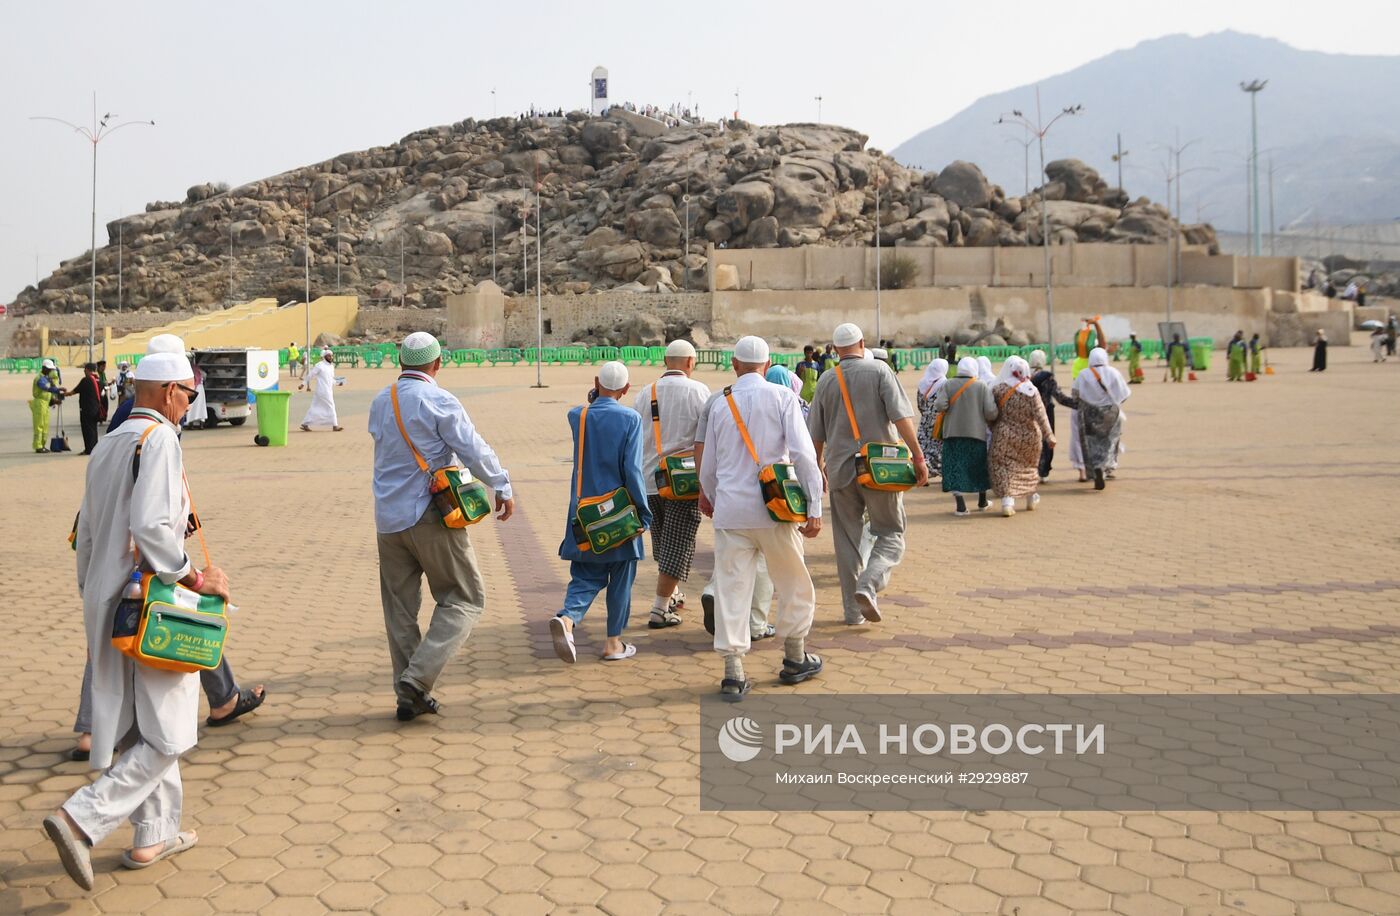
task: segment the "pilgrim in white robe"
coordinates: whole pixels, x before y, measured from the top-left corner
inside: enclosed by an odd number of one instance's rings
[[[323,359],[317,362],[306,374],[303,383],[313,395],[312,402],[302,422],[302,426],[335,428],[339,426],[334,400],[333,391],[335,384],[333,364]]]
[[[129,817],[136,829],[135,846],[155,845],[178,835],[182,798],[177,759],[197,744],[199,680],[196,675],[154,669],[126,657],[110,643],[116,608],[140,556],[140,567],[171,583],[189,574],[192,566],[184,548],[190,505],[183,481],[182,453],[176,428],[156,412],[137,408],[119,428],[101,439],[90,459],[76,537],[77,577],[92,668],[93,713],[91,767],[108,771],[71,797],[63,806],[95,844]],[[132,480],[133,455],[139,438],[154,423],[158,424],[143,443],[138,475]],[[125,749],[115,765],[111,762],[118,747]]]

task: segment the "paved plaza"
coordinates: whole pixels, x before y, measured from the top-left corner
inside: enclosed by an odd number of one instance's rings
[[[552,654],[546,622],[558,609],[568,572],[556,549],[563,533],[571,447],[564,413],[591,385],[592,368],[546,368],[547,389],[532,390],[533,367],[446,369],[441,376],[500,455],[516,486],[517,517],[470,529],[487,585],[487,613],[437,688],[444,715],[397,723],[378,592],[366,417],[371,396],[394,377],[389,370],[351,369],[336,395],[345,432],[292,433],[289,448],[255,448],[251,426],[184,434],[185,460],[215,563],[227,569],[237,605],[228,655],[243,685],[267,684],[268,704],[234,727],[207,730],[183,763],[186,826],[199,831],[198,847],[141,872],[119,867],[125,828],[95,851],[96,890],[84,895],[64,873],[39,821],[91,775],[66,757],[85,653],[68,531],[81,498],[85,458],[29,452],[28,377],[0,377],[0,587],[0,913],[378,913],[828,913],[1400,913],[1400,813],[701,812],[698,794],[699,696],[716,691],[722,667],[700,623],[699,593],[712,561],[712,529],[703,525],[684,627],[646,630],[655,565],[640,566],[629,637],[641,650],[632,662],[600,664],[603,609],[597,606],[580,630],[580,663],[567,667]],[[1329,372],[1309,375],[1310,349],[1270,351],[1277,373],[1252,384],[1226,384],[1222,359],[1195,384],[1167,385],[1153,364],[1127,404],[1126,457],[1104,493],[1074,482],[1064,438],[1039,512],[953,518],[951,498],[930,487],[908,496],[909,548],[883,603],[884,623],[843,627],[830,531],[807,546],[819,600],[811,647],[827,659],[822,677],[793,689],[777,684],[778,640],[758,644],[747,665],[758,696],[793,690],[814,693],[1367,693],[1400,691],[1400,535],[1394,522],[1400,476],[1400,364],[1375,365],[1359,346],[1332,348]],[[716,389],[732,376],[702,369],[696,376]],[[297,393],[291,410],[294,428],[310,399]],[[651,380],[657,369],[633,367],[634,385]],[[69,437],[80,442],[75,409],[67,411]],[[912,394],[917,371],[899,376]]]

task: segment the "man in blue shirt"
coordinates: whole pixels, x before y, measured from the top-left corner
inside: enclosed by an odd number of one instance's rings
[[[464,643],[484,608],[484,586],[466,529],[446,527],[429,493],[431,472],[448,466],[466,467],[474,477],[494,490],[498,521],[506,521],[513,512],[513,496],[509,478],[491,447],[479,436],[458,399],[435,382],[442,363],[440,343],[429,333],[411,333],[400,347],[401,374],[395,383],[378,394],[370,407],[369,430],[374,442],[373,484],[381,592],[400,722],[440,710],[432,691],[443,669]],[[417,625],[423,576],[436,603],[426,635]]]
[[[563,609],[549,622],[555,650],[562,660],[571,664],[577,660],[574,629],[583,619],[597,594],[606,588],[607,624],[603,661],[619,661],[636,655],[636,647],[620,639],[629,619],[631,593],[638,561],[644,557],[644,541],[639,535],[600,553],[581,549],[572,525],[580,498],[605,495],[624,486],[645,530],[652,523],[642,471],[642,426],[639,414],[619,402],[630,388],[628,370],[621,362],[609,362],[600,367],[588,407],[575,407],[567,414],[573,437],[575,459],[564,538],[559,549],[559,557],[570,561],[571,580],[566,591]],[[579,448],[580,423],[586,414],[582,455]]]

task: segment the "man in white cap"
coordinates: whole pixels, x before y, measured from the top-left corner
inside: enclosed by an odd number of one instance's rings
[[[621,661],[636,655],[636,646],[621,640],[630,616],[631,591],[638,561],[644,557],[644,541],[639,535],[600,552],[580,545],[573,523],[580,498],[602,496],[624,487],[637,512],[643,529],[653,523],[642,473],[642,423],[636,413],[619,403],[630,387],[629,372],[623,363],[614,361],[600,366],[588,406],[573,407],[567,416],[572,433],[574,462],[564,536],[559,549],[560,558],[570,561],[570,580],[560,612],[549,623],[556,655],[569,664],[578,660],[574,633],[600,591],[606,590],[607,624],[602,653],[603,661]]]
[[[165,333],[152,336],[148,342],[146,350],[146,356],[158,353],[172,353],[185,354],[186,352],[182,338],[177,335]],[[118,428],[127,418],[134,406],[134,387],[130,394],[112,411],[110,421],[107,429],[109,433]]]
[[[219,567],[194,568],[184,548],[192,510],[186,487],[177,425],[193,395],[193,369],[181,353],[164,353],[143,358],[136,371],[136,404],[127,423],[98,442],[87,469],[87,484],[76,530],[77,577],[92,668],[93,733],[90,765],[105,771],[97,780],[73,794],[57,812],[44,820],[45,831],[55,844],[67,873],[85,890],[93,887],[90,850],[129,818],[135,829],[133,845],[121,858],[127,868],[141,868],[195,845],[194,832],[180,832],[182,793],[178,761],[196,743],[199,683],[195,675],[156,669],[131,660],[111,643],[116,607],[136,568],[203,594],[229,597],[229,582]],[[134,457],[141,444],[139,465]]]
[[[441,673],[462,646],[484,609],[485,592],[476,557],[465,528],[447,528],[429,493],[431,472],[449,466],[466,467],[477,480],[494,490],[498,521],[509,519],[515,506],[509,476],[492,449],[479,435],[460,402],[435,381],[442,364],[439,340],[425,331],[408,334],[400,348],[401,373],[395,383],[377,394],[370,408],[369,430],[374,442],[373,484],[381,595],[400,722],[440,710],[431,693]],[[436,604],[426,636],[418,626],[422,580],[425,575]]]
[[[310,390],[314,384],[313,400],[300,426],[302,431],[310,431],[313,426],[321,427],[328,426],[334,431],[341,431],[335,406],[333,391],[335,385],[334,370],[334,354],[330,348],[324,348],[323,357],[304,377],[302,382],[298,386],[298,390],[306,389]]]
[[[917,487],[927,482],[928,472],[917,436],[917,415],[887,363],[878,357],[868,359],[861,329],[853,323],[843,323],[832,334],[840,361],[834,372],[825,373],[818,383],[808,415],[808,424],[819,460],[823,459],[831,505],[832,528],[846,624],[854,625],[881,620],[878,598],[903,555],[906,520],[900,492],[867,489],[857,481],[857,459],[863,443],[894,441],[895,429],[908,449],[914,465]],[[861,551],[862,533],[867,515],[874,543],[866,560]],[[853,415],[860,434],[857,438],[850,419]]]
[[[724,658],[725,670],[721,685],[721,698],[737,702],[752,688],[745,675],[742,660],[751,645],[749,614],[758,558],[765,558],[777,601],[776,636],[784,641],[784,661],[778,678],[785,684],[799,684],[822,671],[822,659],[806,651],[805,641],[815,614],[815,590],[803,557],[802,537],[815,537],[821,529],[822,475],[797,396],[790,388],[768,383],[763,376],[771,362],[767,343],[750,335],[736,342],[731,363],[738,380],[708,406],[703,458],[701,462],[702,512],[712,516],[715,530],[715,648]],[[759,483],[760,465],[791,461],[807,498],[807,521],[800,525],[772,520]],[[757,462],[751,454],[744,433],[757,454]]]
[[[46,358],[42,360],[40,374],[33,380],[30,405],[33,431],[32,442],[35,453],[49,453],[48,442],[49,414],[51,405],[62,401],[64,393],[56,378],[57,372],[55,361]]]
[[[662,457],[695,450],[697,421],[711,394],[707,385],[692,378],[697,356],[694,346],[686,340],[676,340],[667,345],[665,359],[666,370],[656,382],[642,387],[632,406],[643,422],[642,451],[643,473],[652,520],[651,531],[652,551],[658,565],[658,580],[648,626],[655,629],[680,625],[681,619],[677,611],[682,606],[684,597],[679,591],[679,583],[688,579],[700,520],[698,501],[694,499],[663,499],[658,494],[657,475]]]

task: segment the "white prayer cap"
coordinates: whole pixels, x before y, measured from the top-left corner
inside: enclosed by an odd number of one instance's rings
[[[52,359],[47,359],[47,358],[42,361],[41,368],[44,369],[57,369],[56,365]]]
[[[166,353],[186,353],[186,348],[182,339],[178,335],[164,333],[153,336],[149,341],[146,350],[147,354]]]
[[[866,351],[871,358],[877,360],[888,360],[888,353],[886,349],[882,348],[871,348]]]
[[[135,376],[138,381],[177,382],[193,379],[193,370],[187,357],[182,353],[156,353],[147,355],[137,365]]]
[[[1034,369],[1045,367],[1047,358],[1044,350],[1036,349],[1030,354],[1029,363],[1030,367]]]
[[[413,332],[406,337],[400,347],[400,365],[405,366],[423,366],[431,364],[441,356],[441,346],[437,338],[427,332]]]
[[[855,323],[843,323],[837,327],[833,333],[832,341],[835,346],[844,348],[851,346],[863,340],[863,332]]]
[[[611,361],[601,365],[597,376],[599,384],[606,389],[613,391],[618,391],[626,387],[629,382],[629,372],[623,363],[616,361]]]
[[[759,365],[769,362],[770,352],[768,344],[761,338],[754,336],[745,336],[736,342],[732,357],[739,362],[750,364]]]
[[[695,358],[697,354],[695,347],[688,341],[681,339],[670,342],[665,351],[665,357],[670,358]]]

